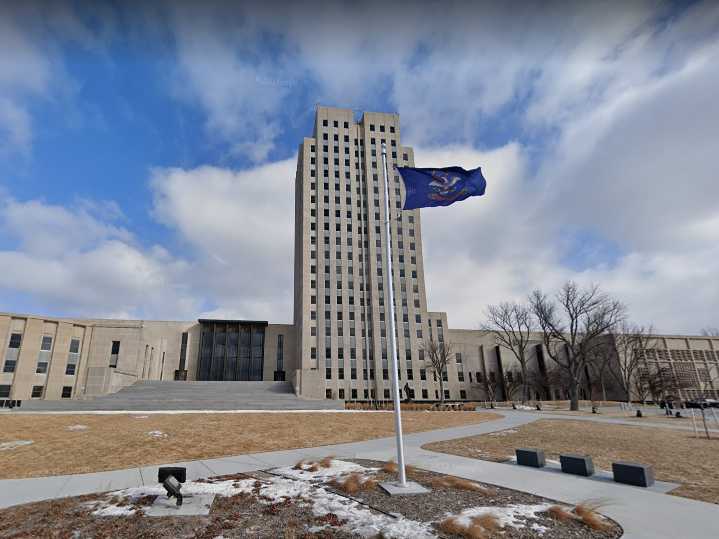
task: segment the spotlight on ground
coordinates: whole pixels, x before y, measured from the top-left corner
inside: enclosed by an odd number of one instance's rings
[[[176,505],[181,506],[183,502],[183,496],[181,492],[181,483],[186,482],[186,468],[182,467],[160,467],[158,470],[158,482],[162,484],[166,491],[169,499],[173,497],[177,500]]]

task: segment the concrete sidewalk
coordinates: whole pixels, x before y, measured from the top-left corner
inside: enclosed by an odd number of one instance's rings
[[[543,417],[535,413],[513,412],[500,420],[474,425],[407,435],[405,439],[407,462],[420,468],[532,493],[569,504],[575,504],[583,501],[601,499],[607,502],[601,511],[622,525],[627,539],[693,539],[719,537],[719,506],[669,495],[652,490],[540,470],[431,452],[421,449],[422,445],[432,442],[487,433],[527,424]],[[158,465],[89,474],[0,481],[0,508],[33,501],[113,490],[135,486],[156,484]],[[340,458],[362,458],[388,460],[395,457],[394,438],[383,438],[363,442],[263,453],[179,463],[186,467],[189,480],[230,473],[246,472],[293,464],[302,459],[334,455]]]

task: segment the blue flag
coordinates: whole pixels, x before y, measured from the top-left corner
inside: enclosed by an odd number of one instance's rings
[[[468,171],[460,167],[429,168],[396,167],[404,182],[406,193],[403,209],[414,209],[423,207],[446,206],[473,196],[480,196],[484,194],[486,189],[486,181],[481,172],[481,167]]]

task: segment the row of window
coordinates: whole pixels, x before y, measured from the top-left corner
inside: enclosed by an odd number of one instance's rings
[[[42,398],[45,390],[45,386],[39,385],[33,385],[31,392],[31,398]],[[11,385],[0,385],[0,399],[7,399],[10,395]],[[62,386],[61,398],[66,398],[68,399],[72,397],[72,386]]]
[[[323,127],[329,127],[329,119],[323,119],[322,123]],[[334,128],[339,128],[339,120],[333,120],[332,124]],[[343,125],[343,129],[349,129],[349,122],[345,121],[344,120]],[[381,124],[380,123],[379,128],[379,132],[385,132],[385,125]],[[389,128],[389,133],[395,133],[395,127],[390,125]],[[370,131],[375,131],[375,124],[369,124]]]
[[[373,390],[363,389],[363,398],[366,400],[370,398],[374,400],[376,397],[374,388]],[[357,389],[352,388],[350,391],[350,400],[356,400],[359,398]],[[344,400],[346,396],[345,389],[341,388],[337,390],[337,398]],[[333,399],[334,391],[330,388],[326,388],[326,399]],[[459,396],[460,400],[467,400],[467,395],[466,390],[459,390]],[[422,399],[425,400],[429,399],[429,393],[427,389],[422,389],[421,391]],[[386,401],[390,399],[390,389],[383,389],[383,397]],[[444,390],[444,399],[450,399],[450,390]],[[410,398],[415,399],[416,397],[414,389],[410,388]],[[439,398],[439,391],[434,389],[434,397],[437,401]]]
[[[9,342],[6,352],[2,372],[5,373],[14,373],[16,369],[23,337],[21,333],[12,333]],[[53,347],[53,337],[45,334],[41,339],[40,350],[38,354],[35,374],[47,374]],[[65,374],[71,376],[76,374],[76,370],[80,359],[80,351],[81,343],[80,338],[73,337],[70,342],[65,370]],[[120,345],[120,341],[113,341],[111,346],[110,367],[116,367],[119,355]]]
[[[341,380],[345,380],[345,371],[344,367],[337,367],[337,379]],[[325,379],[329,380],[333,378],[333,369],[328,366],[325,368],[326,374]],[[350,380],[357,380],[357,371],[356,367],[350,367]],[[427,369],[419,369],[420,377],[421,381],[427,381]],[[408,368],[406,371],[406,380],[414,380],[413,369]],[[382,380],[389,380],[389,369],[382,369]],[[460,370],[457,373],[459,382],[465,382],[464,371]],[[447,369],[442,374],[442,381],[448,382]],[[361,369],[364,381],[368,379],[367,373],[367,369]],[[374,381],[374,369],[369,369],[369,379]],[[436,371],[431,371],[434,383],[438,381]],[[483,378],[480,379],[481,373],[477,371],[477,379],[479,383]],[[472,374],[470,371],[469,376],[469,381],[472,382]],[[401,370],[398,370],[398,377],[401,378]],[[512,381],[508,375],[508,381]],[[350,359],[356,359],[354,356]]]

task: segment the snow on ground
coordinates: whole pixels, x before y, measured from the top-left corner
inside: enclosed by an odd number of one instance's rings
[[[4,442],[0,443],[0,451],[11,450],[15,448],[32,444],[34,442],[31,440],[15,440],[17,441]]]
[[[133,419],[146,419],[150,416],[146,415],[140,415],[136,416],[132,416]]]
[[[80,431],[87,430],[89,427],[85,425],[77,424],[79,425],[71,425],[67,427],[67,430],[74,431]]]
[[[354,463],[332,459],[329,468],[321,468],[314,472],[307,469],[298,470],[288,466],[271,470],[275,473],[288,477],[304,480],[328,480],[336,478],[340,476],[355,472],[360,473],[375,473],[379,468],[367,468]],[[309,461],[305,464],[304,468],[310,468],[313,462]]]
[[[303,501],[311,506],[313,514],[319,517],[332,513],[345,523],[342,528],[361,537],[374,537],[380,534],[387,538],[402,538],[425,539],[436,538],[430,523],[423,523],[401,517],[395,518],[382,514],[376,514],[357,502],[329,491],[311,480],[319,480],[324,483],[332,479],[352,472],[369,473],[376,471],[376,468],[366,468],[356,464],[338,460],[332,460],[329,468],[323,468],[316,472],[302,472],[289,467],[273,470],[274,473],[285,474],[292,477],[275,476],[260,480],[254,478],[203,483],[190,481],[185,483],[182,488],[183,494],[214,494],[222,496],[231,496],[243,493],[256,494],[261,502],[269,504],[281,502],[288,499]],[[166,495],[164,488],[159,485],[130,488],[109,493],[105,502],[91,502],[96,509],[93,514],[97,516],[111,516],[132,515],[136,510],[131,501],[147,495]],[[125,500],[129,504],[121,506],[114,503],[119,498]],[[316,531],[323,528],[317,526]]]
[[[489,436],[505,436],[505,435],[517,433],[518,431],[514,429],[508,429],[506,430],[489,433]]]
[[[516,409],[519,410],[524,410],[535,411],[537,407],[533,407],[524,405],[516,405]]]
[[[154,430],[154,431],[147,432],[147,435],[153,438],[159,439],[166,438],[167,438],[167,434],[163,432],[158,430]]]
[[[471,523],[470,518],[488,514],[496,517],[501,527],[510,526],[516,528],[522,528],[526,527],[526,519],[531,518],[535,518],[538,513],[546,511],[551,506],[548,504],[538,504],[530,505],[515,504],[504,507],[478,507],[466,509],[460,513],[455,515],[447,515],[457,517],[460,525],[469,526]]]

